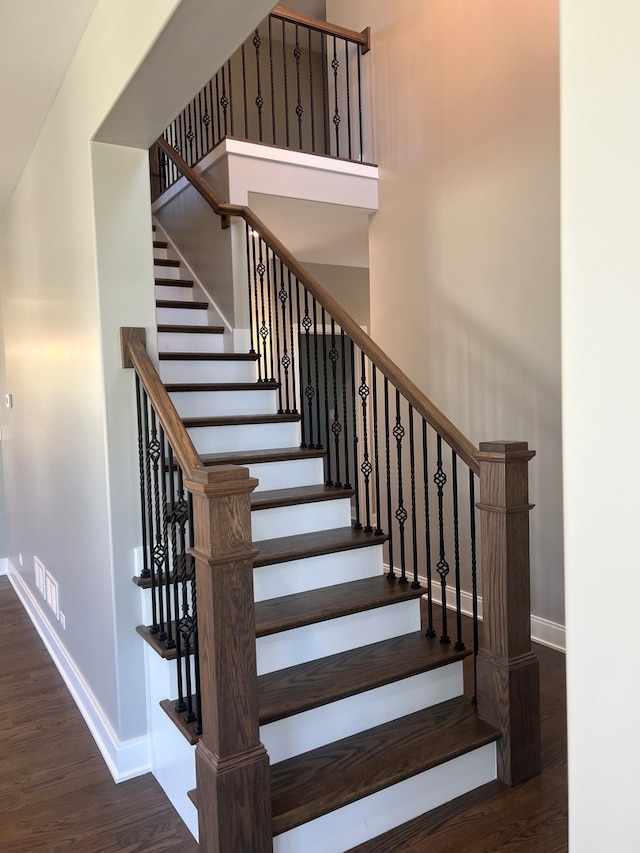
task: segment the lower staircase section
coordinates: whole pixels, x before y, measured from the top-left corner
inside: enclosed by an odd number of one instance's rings
[[[258,382],[253,355],[226,352],[223,342],[212,353],[210,340],[221,337],[222,328],[207,329],[207,311],[188,286],[169,285],[163,275],[157,288],[170,291],[171,299],[159,296],[160,377],[206,469],[229,464],[246,466],[259,483],[251,498],[251,532],[255,552],[253,575],[260,737],[270,759],[273,848],[277,853],[342,853],[495,778],[497,730],[479,719],[471,697],[463,694],[463,662],[469,650],[424,634],[419,604],[426,590],[417,583],[385,575],[385,535],[353,528],[353,488],[325,484],[322,448],[302,447],[298,414],[276,412],[275,382]],[[196,600],[190,520],[178,521],[178,531],[169,527],[187,505],[181,475],[171,453],[163,454],[154,471],[162,484],[149,512],[149,538],[161,541],[163,562],[154,563],[145,577],[135,579],[144,598],[145,625],[137,629],[147,642],[147,672],[155,775],[195,835],[197,811],[186,793],[195,786],[193,745],[200,738]],[[153,541],[147,545],[153,564]]]

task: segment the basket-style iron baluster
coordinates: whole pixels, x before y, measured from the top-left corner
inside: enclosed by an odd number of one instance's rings
[[[424,496],[425,530],[426,573],[427,585],[427,623],[426,636],[430,638],[436,638],[436,632],[434,628],[433,613],[432,568],[430,520],[429,481],[428,450],[428,428],[426,420],[422,419],[423,457],[423,474]]]
[[[405,436],[406,432],[401,419],[401,412],[400,393],[396,388],[395,398],[396,420],[393,430],[393,435],[396,441],[397,469],[398,478],[397,482],[398,490],[398,503],[395,515],[399,530],[400,558],[400,584],[407,584],[408,580],[406,574],[406,556],[405,527],[408,516],[404,503],[403,478],[402,455],[402,443]]]
[[[458,490],[457,454],[452,449],[452,490],[453,512],[454,552],[455,586],[456,612],[456,640],[454,647],[457,652],[466,649],[462,639],[462,624],[461,591],[460,556],[459,523]]]
[[[440,577],[441,587],[442,621],[442,630],[440,642],[446,644],[450,643],[447,625],[447,577],[450,570],[446,558],[444,526],[444,487],[447,481],[447,476],[443,469],[442,450],[442,438],[438,433],[437,440],[437,467],[434,477],[434,482],[437,488],[439,528],[439,560],[436,567],[437,572]]]
[[[416,589],[420,587],[418,576],[418,552],[417,529],[416,495],[415,448],[414,423],[414,412],[413,407],[410,403],[409,408],[409,431],[410,465],[411,503],[412,552],[413,564],[413,573],[412,588]]]
[[[388,378],[384,377],[384,405],[385,439],[386,479],[388,536],[389,568],[387,575],[389,580],[394,580],[397,576],[395,572],[394,559],[393,524],[393,518],[391,484],[391,462],[390,439],[389,385]]]

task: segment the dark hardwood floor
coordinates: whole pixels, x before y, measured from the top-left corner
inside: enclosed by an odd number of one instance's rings
[[[9,853],[197,853],[197,845],[151,774],[118,785],[114,783],[76,706],[6,578],[0,579],[0,852]]]
[[[5,853],[195,853],[199,849],[153,778],[149,775],[115,786],[80,715],[6,578],[0,578],[0,852]],[[446,805],[408,827],[362,847],[368,853],[560,853],[567,850],[566,713],[564,655],[537,645],[541,674],[543,775],[511,790],[493,782],[459,802]],[[465,663],[466,689],[471,690],[472,667],[470,658]]]

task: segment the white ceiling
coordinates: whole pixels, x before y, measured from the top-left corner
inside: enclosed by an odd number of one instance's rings
[[[3,213],[31,152],[48,111],[61,84],[79,41],[98,0],[0,0],[0,112],[3,129],[0,146],[0,218]]]

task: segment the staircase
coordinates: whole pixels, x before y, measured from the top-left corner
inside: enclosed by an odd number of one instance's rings
[[[159,360],[159,375],[205,467],[244,465],[259,483],[251,495],[251,537],[256,551],[253,574],[260,738],[270,758],[272,843],[276,853],[342,853],[375,837],[497,777],[495,742],[501,733],[480,719],[470,696],[463,695],[463,661],[471,652],[443,642],[421,627],[420,601],[425,589],[387,576],[383,562],[384,535],[354,529],[352,514],[353,489],[324,484],[323,449],[301,447],[300,414],[277,413],[277,382],[257,381],[255,354],[227,352],[223,323],[190,281],[181,277],[180,262],[168,257],[167,242],[154,238]],[[190,746],[199,739],[198,724],[185,722],[171,695],[161,705],[186,740],[181,760],[170,770],[174,783],[188,788],[193,772]],[[175,656],[148,626],[137,629],[164,659]]]

